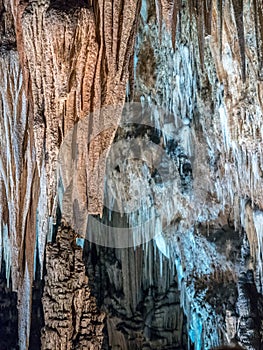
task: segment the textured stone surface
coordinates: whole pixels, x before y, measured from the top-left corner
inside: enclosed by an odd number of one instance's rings
[[[19,320],[24,320],[20,335],[25,333],[29,335],[30,321],[31,285],[33,278],[33,271],[35,240],[35,217],[37,204],[38,184],[35,168],[34,148],[32,134],[32,129],[28,126],[29,121],[26,94],[23,85],[23,77],[18,58],[17,52],[12,49],[0,51],[0,72],[1,80],[0,93],[2,102],[0,108],[0,113],[1,117],[0,121],[1,135],[0,145],[1,149],[1,174],[0,191],[3,204],[0,209],[1,231],[1,260],[4,259],[5,263],[5,269],[8,283],[12,277],[12,286],[14,290],[18,291],[18,303],[23,305],[19,310]]]
[[[112,39],[110,32],[111,20],[107,25],[109,29],[101,25],[109,17],[107,13],[110,3],[104,8],[104,1],[96,2],[93,7],[82,1],[76,2],[46,1],[2,1],[0,5],[1,17],[1,96],[3,102],[1,106],[1,159],[1,194],[3,201],[1,208],[1,256],[6,260],[8,281],[11,272],[14,289],[19,291],[18,303],[19,309],[19,336],[21,348],[27,348],[30,328],[31,291],[36,260],[35,251],[39,259],[42,278],[46,238],[53,230],[52,222],[56,220],[56,161],[58,150],[64,136],[77,120],[106,104],[122,104],[125,96],[125,87],[129,75],[128,70],[132,51],[139,8],[139,1],[127,2],[123,9],[117,6],[113,8],[114,22],[114,30]],[[102,161],[99,170],[88,177],[87,188],[87,206],[89,211],[95,213],[101,212],[104,170]],[[120,115],[115,114],[107,117],[115,120],[112,128],[94,138],[89,147],[89,162],[93,165],[103,152],[107,150],[113,137]],[[88,133],[96,135],[97,125],[105,123],[97,112],[90,121]],[[118,47],[114,47],[117,35],[120,40]],[[126,25],[122,26],[124,16],[127,20]],[[18,48],[18,53],[13,51],[14,46]]]
[[[136,193],[139,189],[141,207],[138,211],[140,216],[152,207],[158,210],[165,243],[159,241],[158,246],[176,266],[178,274],[178,285],[181,292],[181,302],[188,317],[188,331],[196,349],[203,348],[207,349],[221,342],[239,342],[248,349],[260,349],[262,345],[261,303],[262,267],[260,255],[262,251],[262,172],[261,165],[262,123],[260,64],[256,53],[258,45],[254,31],[254,17],[248,2],[242,7],[229,1],[224,3],[223,17],[214,3],[207,13],[212,12],[206,23],[201,23],[203,7],[199,8],[184,6],[180,12],[175,52],[173,51],[172,34],[164,30],[160,36],[160,17],[166,23],[167,29],[171,30],[169,23],[171,17],[172,3],[159,2],[156,21],[154,6],[148,2],[143,2],[142,23],[135,50],[137,66],[136,73],[135,99],[149,105],[156,132],[150,127],[125,127],[118,131],[115,143],[124,144],[121,140],[130,139],[135,141],[143,154],[142,140],[154,142],[170,155],[170,164],[177,166],[173,178],[169,177],[172,186],[164,179],[159,180],[157,175],[165,164],[160,163],[156,173],[141,159],[126,162],[129,156],[129,141],[126,149],[113,146],[109,156],[110,166],[107,173],[108,194],[105,203],[111,203],[109,209],[125,213],[138,206]],[[106,219],[116,226],[115,214],[105,211]],[[244,257],[243,251],[247,245],[245,229],[252,251]],[[127,215],[127,220],[131,225],[136,223],[133,213]],[[110,196],[119,192],[123,195],[110,201]],[[257,306],[253,309],[250,300],[255,298]],[[155,110],[155,104],[163,108],[164,112]],[[126,160],[117,164],[118,158]],[[157,233],[161,231],[160,227],[155,227]],[[144,153],[146,160],[151,158]]]
[[[98,302],[106,313],[106,336],[103,345],[103,349],[173,349],[187,349],[186,319],[180,305],[180,296],[175,269],[170,267],[168,259],[159,253],[156,245],[151,241],[147,246],[136,248],[118,249],[106,248],[87,244],[85,248],[86,264],[93,292]],[[157,265],[156,260],[164,262]]]
[[[39,279],[45,270],[43,348],[124,348],[178,348],[187,346],[205,350],[222,342],[240,342],[246,349],[257,350],[262,347],[262,253],[263,249],[262,132],[262,88],[263,14],[262,1],[186,1],[174,0],[142,1],[142,10],[139,18],[140,1],[35,1],[1,0],[0,5],[0,191],[2,202],[0,209],[0,261],[4,260],[7,280],[17,292],[19,349],[28,349],[29,342],[34,266],[39,268]],[[101,114],[97,108],[123,105],[129,77],[128,98],[133,98],[144,107],[150,106],[152,127],[132,126],[119,128],[115,138],[115,145],[133,139],[142,153],[144,140],[155,143],[169,165],[158,156],[157,169],[148,166],[140,159],[119,163],[107,174],[106,203],[113,203],[115,198],[109,197],[117,190],[121,194],[113,207],[105,208],[100,222],[108,224],[120,223],[132,227],[151,209],[158,214],[158,223],[149,228],[156,241],[135,250],[114,250],[95,247],[85,250],[88,272],[98,304],[107,314],[104,341],[102,346],[102,317],[91,296],[81,258],[81,250],[76,249],[71,228],[64,228],[59,232],[56,243],[47,245],[46,270],[44,265],[46,239],[52,241],[52,233],[57,216],[57,179],[61,181],[68,199],[64,204],[73,228],[78,227],[79,209],[102,215],[105,160],[122,113],[107,109]],[[89,138],[72,176],[71,169],[57,177],[57,157],[60,145],[75,123],[86,118]],[[119,153],[111,152],[108,159],[113,165],[120,156],[129,156],[128,142]],[[160,172],[173,169],[173,177],[161,178]],[[96,235],[103,236],[97,216],[98,226],[93,228]],[[75,155],[70,149],[66,160],[72,162]],[[133,51],[138,20],[141,24]],[[165,257],[152,253],[154,245]],[[139,207],[139,211],[127,214],[128,209]],[[79,151],[73,134],[73,150]],[[155,104],[166,112],[155,109]],[[96,335],[92,344],[92,331]],[[179,299],[186,317],[182,314]]]
[[[43,298],[42,300],[44,313],[44,326],[42,332],[42,349],[90,349],[94,350],[101,349],[103,339],[104,317],[106,316],[97,309],[95,298],[91,296],[91,292],[88,282],[88,278],[85,273],[85,267],[82,261],[82,249],[76,245],[76,235],[72,228],[62,225],[58,230],[55,244],[48,244],[46,252],[46,265],[47,273],[45,279],[45,284]]]
[[[99,109],[105,105],[122,105],[124,101],[126,84],[129,76],[128,68],[131,57],[134,39],[134,30],[138,14],[138,1],[125,2],[124,6],[120,8],[117,3],[113,6],[110,2],[99,1],[95,6],[94,10],[81,2],[76,6],[69,4],[64,7],[48,1],[41,3],[32,3],[26,8],[22,18],[22,25],[25,47],[25,57],[31,78],[34,120],[34,132],[36,143],[37,164],[40,170],[44,161],[46,171],[47,187],[48,215],[54,214],[56,191],[56,163],[59,147],[63,138],[73,126],[75,122],[94,110],[93,117],[89,119],[88,136],[93,135],[92,140],[88,146],[89,161],[88,168],[92,169],[96,166],[98,159],[103,157],[112,141],[121,114],[105,114],[101,117]],[[101,158],[97,172],[87,173],[87,194],[88,212],[95,214],[100,214],[102,210],[104,163]],[[111,127],[101,131],[102,125],[108,125],[111,121]],[[125,17],[125,26],[121,25]],[[82,189],[86,185],[82,182]]]
[[[14,19],[11,10],[11,6],[10,1],[5,0],[1,0],[0,5],[1,20],[0,21],[0,41],[1,51],[5,50],[9,50],[11,48],[15,48],[16,46],[16,40],[14,26]]]

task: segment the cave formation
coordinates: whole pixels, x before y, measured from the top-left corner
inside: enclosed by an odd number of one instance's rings
[[[0,350],[140,349],[208,350],[224,344],[251,350],[263,350],[263,32],[263,4],[259,0],[0,0],[0,311]]]

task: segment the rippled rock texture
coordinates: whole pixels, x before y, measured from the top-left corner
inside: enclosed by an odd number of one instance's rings
[[[42,302],[44,309],[44,327],[42,333],[42,348],[47,349],[101,349],[103,338],[104,318],[106,316],[98,311],[95,298],[91,296],[91,292],[88,283],[88,278],[85,273],[85,267],[82,261],[82,249],[76,245],[76,240],[75,233],[68,227],[66,227],[62,224],[58,231],[55,244],[47,246],[46,255],[46,264],[47,272]]]

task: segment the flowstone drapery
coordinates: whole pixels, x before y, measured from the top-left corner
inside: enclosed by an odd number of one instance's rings
[[[247,349],[262,349],[263,288],[262,257],[263,233],[262,149],[263,141],[262,108],[263,10],[261,1],[213,0],[206,1],[180,0],[109,0],[87,1],[40,0],[36,1],[0,0],[0,261],[1,269],[0,298],[2,307],[0,314],[1,331],[0,348],[9,349],[17,345],[22,349],[41,347],[45,349],[118,349],[207,349],[220,343],[238,342]],[[10,328],[17,324],[14,340],[8,340]]]

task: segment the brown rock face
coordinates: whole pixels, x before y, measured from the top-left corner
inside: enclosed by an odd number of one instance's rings
[[[139,7],[139,1],[126,2],[122,9],[108,2],[100,1],[92,8],[81,2],[77,5],[69,4],[62,6],[57,2],[45,1],[37,4],[32,2],[24,11],[21,22],[24,41],[24,60],[28,68],[30,78],[34,119],[34,133],[36,144],[36,151],[39,173],[44,162],[47,179],[48,216],[54,214],[56,205],[56,163],[59,147],[64,136],[73,126],[75,122],[94,111],[93,117],[89,121],[88,135],[97,135],[89,145],[89,163],[88,168],[92,169],[107,150],[111,144],[121,114],[100,115],[99,109],[106,105],[123,105],[126,86],[129,74],[128,70],[135,36],[135,31]],[[102,214],[104,162],[102,158],[97,174],[87,175],[87,195],[88,211],[93,214]],[[101,126],[109,124],[109,120],[114,126],[104,133],[96,134]],[[125,26],[122,24],[125,18]]]
[[[25,280],[30,286],[33,281],[33,270],[34,258],[36,213],[39,182],[35,167],[34,147],[32,133],[29,123],[26,93],[23,83],[23,77],[18,58],[17,52],[4,46],[0,52],[0,65],[1,83],[0,94],[2,99],[2,103],[0,109],[1,118],[0,123],[1,127],[1,172],[0,191],[3,202],[0,211],[2,239],[3,245],[1,244],[2,250],[0,256],[4,258],[6,267],[6,275],[9,284],[11,275],[13,290],[19,291],[18,304],[22,305],[19,314],[19,320],[25,324],[28,324],[25,331],[29,336],[30,312],[26,316],[22,316],[22,309],[30,307],[31,291],[30,287],[25,294]]]
[[[103,180],[105,156],[113,138],[121,113],[100,116],[99,109],[106,104],[122,105],[125,97],[125,90],[129,74],[128,68],[131,60],[140,5],[140,1],[126,1],[122,4],[101,1],[91,4],[85,1],[29,1],[21,2],[15,1],[0,1],[0,38],[1,97],[3,102],[0,108],[1,120],[1,165],[0,193],[4,203],[0,210],[2,239],[5,241],[2,255],[6,261],[8,279],[11,270],[13,289],[18,291],[20,347],[24,349],[28,347],[30,324],[31,294],[34,265],[34,250],[38,251],[42,272],[46,238],[48,233],[53,231],[52,218],[55,223],[57,201],[56,164],[59,147],[64,137],[73,126],[75,122],[92,111],[97,111],[89,122],[88,134],[97,136],[97,127],[106,124],[109,118],[112,126],[103,133],[98,135],[89,146],[88,157],[91,170],[100,157],[99,169],[91,174],[87,173],[85,183],[86,203],[89,213],[102,213]],[[18,53],[11,49],[18,48]]]
[[[92,296],[85,271],[85,267],[82,261],[82,249],[76,245],[76,235],[73,230],[69,227],[63,225],[58,230],[57,236],[55,244],[48,244],[46,251],[46,265],[47,273],[45,280],[44,294],[42,299],[44,311],[44,327],[42,333],[42,349],[87,349],[96,350],[101,349],[103,338],[104,319],[105,315],[98,311],[95,298]]]

